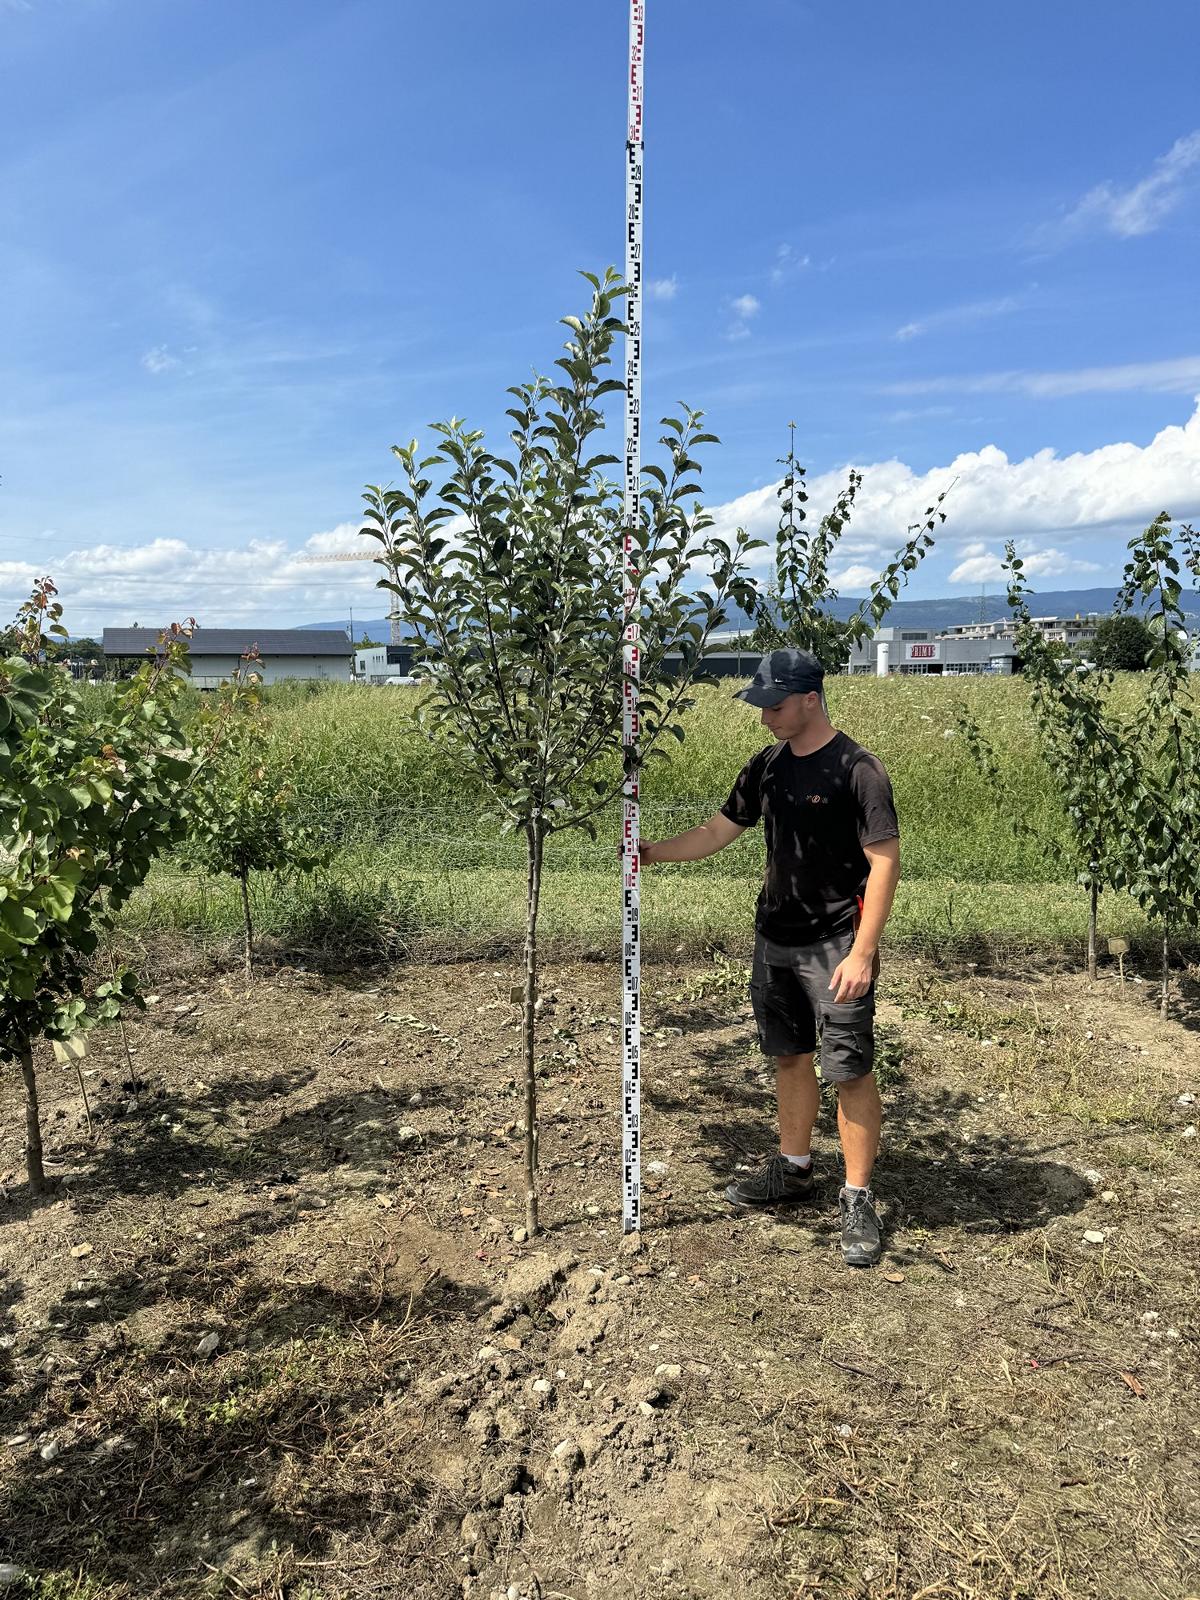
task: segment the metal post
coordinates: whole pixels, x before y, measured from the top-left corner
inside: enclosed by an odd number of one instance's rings
[[[641,1112],[640,1046],[640,831],[639,798],[640,552],[639,548],[641,445],[640,427],[642,326],[643,83],[645,0],[630,0],[626,185],[627,217],[625,277],[627,288],[625,354],[626,358],[625,465],[623,561],[624,570],[623,821],[622,885],[623,893],[623,1061],[622,1116],[623,1232],[640,1230],[641,1202],[640,1116]]]

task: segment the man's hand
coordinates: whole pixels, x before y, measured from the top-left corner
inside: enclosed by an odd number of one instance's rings
[[[852,950],[833,972],[829,986],[835,1004],[844,1004],[861,998],[868,993],[875,976],[875,955],[859,954]]]

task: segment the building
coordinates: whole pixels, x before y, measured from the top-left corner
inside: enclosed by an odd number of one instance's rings
[[[912,628],[882,627],[854,648],[846,670],[852,674],[880,674],[884,673],[951,675],[1011,674],[1017,667],[1015,643],[1011,637],[988,635],[980,637]]]
[[[342,630],[300,629],[263,629],[247,628],[198,628],[188,645],[192,664],[191,682],[203,689],[215,688],[233,676],[246,652],[257,646],[258,660],[254,668],[265,684],[289,680],[352,682],[353,644]],[[104,628],[103,649],[106,660],[118,662],[121,671],[134,671],[155,650],[160,629],[135,627]]]
[[[355,649],[353,669],[355,682],[373,685],[408,685],[417,681],[412,675],[414,651],[413,643],[395,644],[361,646]]]
[[[1047,641],[1073,645],[1089,641],[1094,638],[1097,626],[1102,619],[1099,613],[1090,613],[1085,616],[1077,613],[1073,618],[1035,617],[1030,619],[1031,626]],[[961,639],[1013,639],[1016,633],[1016,622],[1010,617],[991,622],[979,622],[956,625],[943,631],[942,637]]]

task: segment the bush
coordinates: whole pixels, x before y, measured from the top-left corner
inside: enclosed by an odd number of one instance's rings
[[[279,937],[295,949],[314,953],[346,963],[403,959],[407,955],[415,934],[421,929],[422,890],[417,879],[385,880],[349,885],[324,876],[295,879],[276,900],[276,915]]]

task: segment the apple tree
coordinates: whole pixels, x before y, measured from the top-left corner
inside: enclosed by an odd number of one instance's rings
[[[538,376],[510,390],[511,450],[494,454],[479,431],[456,419],[433,426],[437,446],[425,455],[416,441],[393,448],[403,475],[399,488],[368,487],[365,534],[380,543],[384,578],[416,643],[416,670],[427,685],[420,713],[429,736],[451,745],[463,768],[482,779],[506,828],[524,835],[527,864],[522,1040],[524,1061],[526,1223],[531,1237],[538,1228],[535,1012],[538,988],[538,918],[547,843],[568,829],[595,831],[596,818],[621,791],[624,600],[622,493],[603,471],[617,459],[598,450],[606,396],[624,393],[624,383],[606,375],[622,323],[616,311],[626,287],[611,268],[601,277],[584,274],[593,291],[583,315],[563,318],[570,335],[553,377]],[[680,715],[688,706],[708,640],[735,603],[744,606],[752,599],[744,558],[755,545],[741,529],[729,541],[716,536],[699,500],[699,450],[716,439],[704,431],[701,413],[683,407],[662,420],[662,459],[644,466],[634,544],[639,577],[641,748],[648,759],[667,737],[683,738]]]

